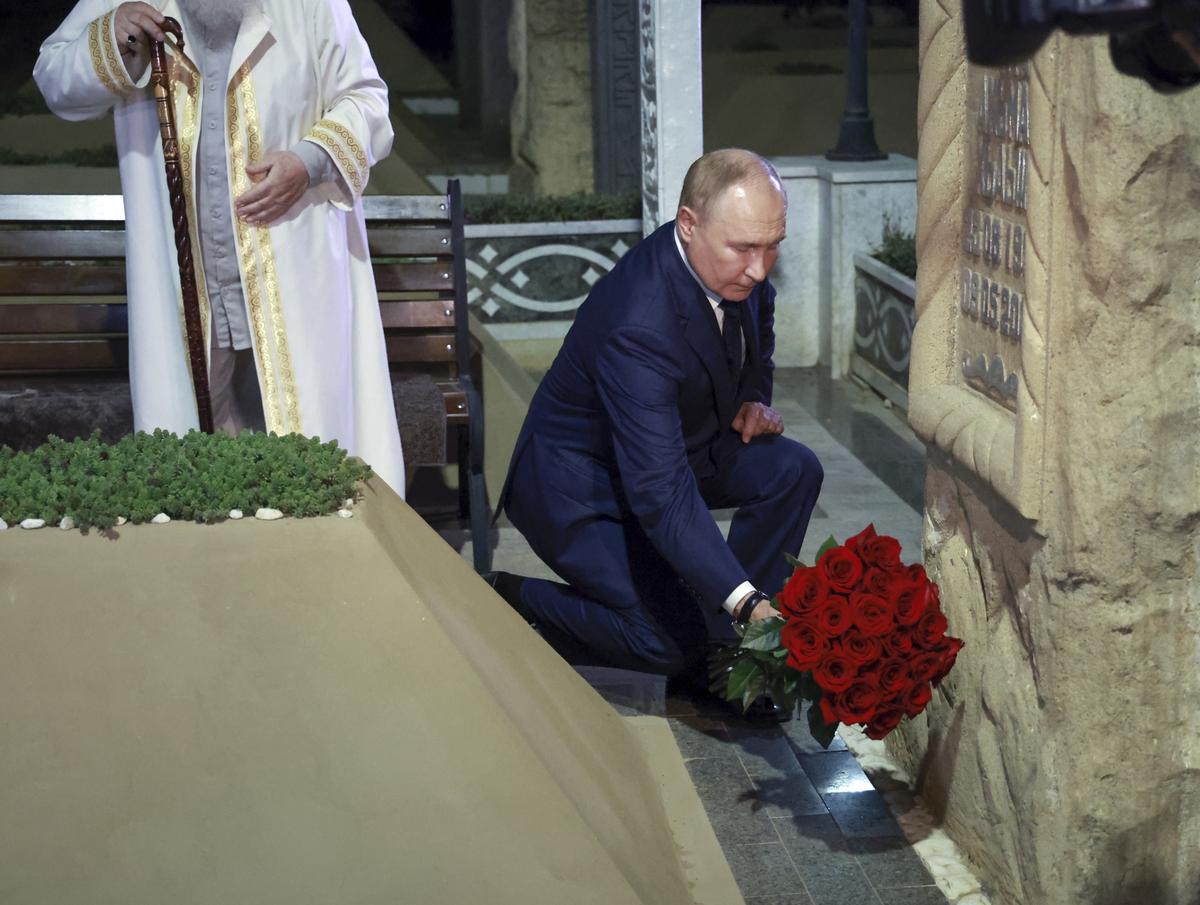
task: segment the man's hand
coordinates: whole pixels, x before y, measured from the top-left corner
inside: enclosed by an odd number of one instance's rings
[[[114,19],[114,30],[123,61],[132,80],[137,83],[149,62],[149,45],[151,41],[165,41],[167,36],[161,27],[165,18],[157,9],[145,2],[126,2],[117,7]]]
[[[784,426],[781,416],[774,409],[759,402],[747,402],[741,406],[731,425],[734,430],[740,432],[742,436],[743,443],[749,443],[752,438],[762,435],[783,434]]]
[[[309,174],[301,158],[291,151],[269,153],[258,163],[247,166],[246,173],[256,185],[236,200],[235,211],[239,218],[253,225],[267,225],[285,214],[309,187]]]

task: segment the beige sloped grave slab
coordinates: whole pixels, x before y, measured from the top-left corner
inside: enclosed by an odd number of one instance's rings
[[[741,900],[663,720],[619,717],[568,667],[385,485],[373,480],[352,518],[124,526],[117,539],[59,531],[11,531],[0,534],[0,898],[4,903],[256,903],[411,903],[723,905]]]

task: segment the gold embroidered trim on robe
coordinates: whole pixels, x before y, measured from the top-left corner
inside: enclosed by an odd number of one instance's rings
[[[93,67],[98,77],[106,89],[119,96],[123,94],[106,65],[102,55],[102,42],[107,46],[107,32],[104,38],[101,37],[101,26],[109,21],[114,13],[109,14],[90,23],[88,31],[89,50]]]
[[[268,430],[276,433],[301,432],[298,395],[283,315],[274,256],[268,228],[253,227],[235,215],[234,220],[243,274],[243,287],[255,340],[254,345],[262,386],[265,418]],[[233,198],[241,196],[250,186],[245,166],[262,158],[262,147],[257,108],[248,63],[235,74],[227,96],[230,164]],[[263,304],[264,287],[267,304]]]
[[[322,144],[334,157],[356,194],[361,194],[366,184],[369,174],[369,163],[361,146],[348,129],[336,121],[327,118],[319,121],[306,137]]]

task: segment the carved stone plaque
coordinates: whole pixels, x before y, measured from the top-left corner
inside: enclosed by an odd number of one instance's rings
[[[1046,324],[1049,307],[1049,252],[1052,236],[1050,193],[1053,185],[1055,109],[1051,101],[1056,80],[1052,53],[1039,54],[1029,63],[1003,68],[974,67],[964,59],[957,18],[944,10],[930,22],[922,67],[917,116],[922,123],[919,158],[917,322],[912,345],[909,420],[920,436],[979,476],[1026,518],[1037,520],[1042,506],[1047,378]]]
[[[1028,223],[1030,148],[1029,67],[1023,64],[1002,69],[969,68],[965,176],[956,349],[964,381],[972,389],[1015,411],[1020,387],[1023,314],[1026,300],[1025,264]]]

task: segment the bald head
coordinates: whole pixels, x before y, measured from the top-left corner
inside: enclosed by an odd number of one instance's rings
[[[739,185],[747,189],[767,188],[779,194],[786,208],[786,193],[775,169],[766,159],[749,150],[734,148],[711,151],[698,159],[689,167],[684,180],[679,203],[680,208],[686,207],[701,216],[731,187]]]

